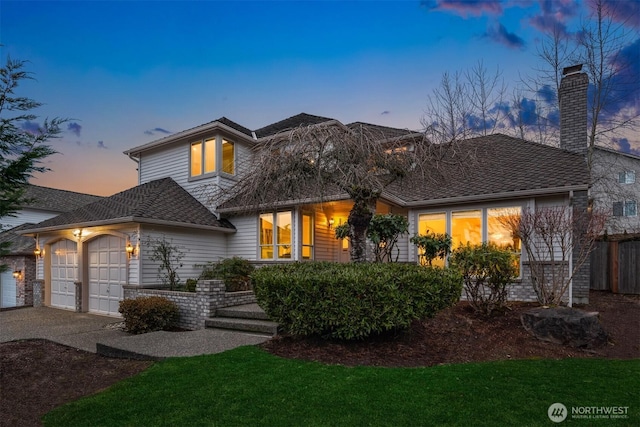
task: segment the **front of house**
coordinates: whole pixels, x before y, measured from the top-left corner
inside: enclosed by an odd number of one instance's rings
[[[118,303],[123,297],[123,286],[157,286],[157,262],[152,259],[153,242],[164,239],[185,251],[179,271],[181,279],[197,278],[206,262],[236,256],[261,264],[311,260],[349,262],[349,241],[334,238],[334,228],[347,221],[352,202],[343,194],[282,202],[274,209],[251,212],[229,203],[228,191],[251,170],[252,153],[262,142],[301,126],[327,125],[346,126],[334,119],[301,114],[253,131],[224,118],[127,150],[125,154],[138,164],[139,186],[36,225],[24,233],[35,238],[44,255],[38,258],[36,275],[44,287],[45,305],[117,316]],[[408,237],[428,231],[451,234],[454,248],[460,244],[490,242],[513,248],[520,261],[520,275],[509,297],[520,300],[534,300],[535,296],[527,274],[528,263],[519,242],[503,224],[506,216],[517,216],[526,210],[549,206],[570,206],[586,210],[588,203],[589,175],[582,153],[541,145],[497,134],[463,141],[452,156],[475,157],[474,166],[463,176],[443,173],[422,186],[406,186],[400,182],[388,187],[377,202],[376,213],[392,213],[407,216],[410,226],[409,233],[398,242],[398,262],[419,262],[419,253]],[[574,303],[587,302],[589,285],[588,276],[574,279],[570,297]],[[416,135],[409,131],[364,124],[396,137]],[[586,143],[586,104],[568,107],[584,109],[585,121],[574,125],[583,128]]]

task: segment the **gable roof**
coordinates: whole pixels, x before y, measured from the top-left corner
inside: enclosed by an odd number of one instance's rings
[[[32,256],[36,247],[35,240],[32,238],[23,236],[17,233],[18,232],[29,228],[35,224],[30,223],[25,223],[0,233],[0,243],[10,243],[9,249],[9,255],[15,255]]]
[[[234,231],[235,227],[226,220],[220,220],[195,198],[171,178],[164,178],[140,185],[116,194],[112,196],[49,219],[27,228],[30,233],[112,224],[132,222],[171,225],[195,228],[213,229],[230,232]]]
[[[28,201],[21,207],[56,212],[66,212],[73,210],[82,206],[102,199],[103,197],[99,196],[39,186],[30,184],[26,186],[25,197]]]
[[[563,191],[587,189],[590,181],[587,166],[583,155],[501,134],[494,134],[460,141],[443,155],[442,164],[468,159],[469,164],[464,169],[463,176],[458,175],[460,171],[444,167],[433,172],[422,186],[408,186],[399,181],[390,186],[386,192],[397,197],[408,206],[421,204],[446,203],[472,198],[483,199],[491,199],[541,194]]]
[[[294,128],[322,123],[335,120],[334,119],[302,113],[299,114],[255,130],[255,133],[258,138],[262,138],[274,135],[278,133],[294,129]]]

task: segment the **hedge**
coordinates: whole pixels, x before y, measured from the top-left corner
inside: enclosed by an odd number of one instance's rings
[[[322,262],[305,262],[263,267],[251,274],[258,303],[272,319],[278,323],[285,333],[304,336],[319,336],[346,340],[361,339],[388,331],[408,328],[413,320],[430,317],[459,300],[462,288],[462,276],[452,270],[424,267],[411,264],[381,263],[354,263],[346,264]]]

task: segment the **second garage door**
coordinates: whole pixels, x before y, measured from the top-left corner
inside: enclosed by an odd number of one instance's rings
[[[109,235],[105,235],[89,242],[88,248],[89,264],[89,312],[111,315],[118,315],[119,302],[123,299],[123,286],[126,282],[126,262],[125,239]]]

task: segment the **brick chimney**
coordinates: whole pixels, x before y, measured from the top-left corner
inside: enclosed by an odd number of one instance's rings
[[[564,68],[558,96],[560,107],[560,147],[566,150],[587,155],[587,101],[588,77],[585,73],[581,73],[582,64]]]

